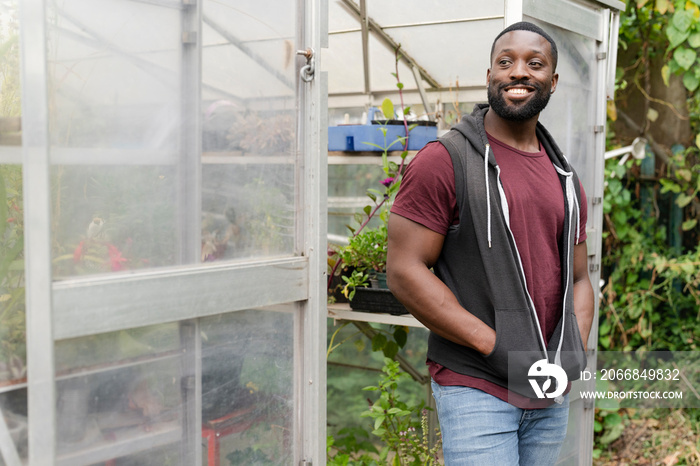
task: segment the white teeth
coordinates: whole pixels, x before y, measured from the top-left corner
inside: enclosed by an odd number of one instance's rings
[[[512,88],[507,91],[508,93],[524,95],[528,93],[529,91],[525,89],[519,88]]]

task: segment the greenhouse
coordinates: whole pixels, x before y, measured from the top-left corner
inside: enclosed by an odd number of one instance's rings
[[[426,394],[425,329],[411,316],[362,312],[341,299],[329,301],[329,247],[344,245],[368,202],[366,190],[381,188],[383,156],[393,164],[409,163],[417,151],[486,99],[485,79],[492,39],[506,26],[524,19],[543,26],[559,44],[559,89],[541,118],[576,168],[588,197],[588,255],[591,283],[600,279],[606,100],[613,97],[619,11],[625,6],[618,0],[381,1],[369,0],[276,0],[271,2],[216,0],[4,0],[0,2],[0,198],[0,270],[0,465],[207,465],[242,464],[325,465],[327,434],[340,404],[328,402],[332,359],[342,372],[358,369],[328,342],[344,322],[365,333],[369,348],[379,328],[409,328],[407,347],[419,345],[410,357],[399,351],[397,357]],[[572,398],[567,437],[558,464],[590,465],[593,436],[593,402]],[[374,146],[365,143],[386,99],[420,125],[407,154],[379,139]],[[598,339],[595,326],[588,341]]]

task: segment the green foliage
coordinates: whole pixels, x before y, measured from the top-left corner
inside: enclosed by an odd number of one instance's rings
[[[607,282],[604,288],[600,314],[599,343],[602,350],[628,351],[641,349],[648,350],[694,351],[700,342],[700,323],[697,312],[700,302],[700,247],[679,255],[666,241],[666,230],[659,218],[652,214],[654,192],[649,182],[641,179],[637,170],[638,162],[628,162],[626,167],[609,160],[606,170],[607,183],[604,204],[604,213],[606,223],[604,265]],[[673,191],[674,182],[667,180],[664,190]]]
[[[695,91],[700,83],[700,68],[698,64],[698,48],[700,48],[700,8],[696,2],[685,0],[662,0],[646,1],[642,0],[635,2],[629,2],[626,13],[622,18],[621,25],[620,43],[623,49],[636,42],[644,42],[646,46],[653,47],[653,54],[662,53],[668,57],[666,68],[662,71],[666,82],[668,74],[674,73],[682,76],[685,87],[691,92]]]
[[[386,357],[384,361],[383,373],[377,385],[368,386],[364,390],[378,393],[377,398],[361,416],[372,420],[372,434],[380,438],[382,442],[382,448],[378,451],[370,441],[367,432],[360,428],[339,431],[339,441],[329,436],[327,464],[338,465],[380,465],[403,466],[434,465],[439,464],[438,453],[441,446],[438,432],[438,440],[434,446],[429,444],[427,420],[427,411],[422,402],[418,405],[408,404],[401,400],[398,391],[399,379],[407,377],[406,373],[402,372],[398,362]]]
[[[22,167],[10,165],[0,165],[0,381],[18,379],[26,376],[25,302],[24,271],[24,222],[22,192]]]

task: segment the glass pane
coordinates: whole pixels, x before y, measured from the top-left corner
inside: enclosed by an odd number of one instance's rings
[[[57,388],[57,452],[59,464],[91,464],[125,457],[124,464],[162,465],[182,457],[180,447],[188,444],[183,439],[182,418],[185,392],[182,391],[183,369],[188,353],[183,352],[177,323],[122,331],[63,341],[56,343]],[[134,463],[135,454],[139,461]]]
[[[541,120],[556,139],[560,147],[576,170],[587,192],[592,193],[596,174],[595,167],[595,136],[592,130],[595,124],[596,108],[596,89],[595,82],[597,74],[596,45],[595,40],[540,22],[541,26],[550,34],[557,44],[559,55],[557,70],[559,77],[557,92],[552,96],[549,106],[543,111]],[[538,22],[529,18],[529,21]]]
[[[202,100],[202,243],[201,260],[207,262],[217,260],[275,256],[293,253],[295,224],[297,122],[295,89],[297,80],[294,63],[296,28],[295,2],[290,0],[277,1],[272,9],[266,2],[248,1],[211,1],[203,3]]]
[[[177,221],[182,216],[177,162],[182,158],[180,137],[184,127],[180,114],[183,90],[181,80],[181,13],[179,9],[153,4],[112,0],[68,0],[53,5],[48,14],[48,70],[50,153],[52,164],[52,217],[54,278],[172,265],[182,262],[181,226]]]
[[[17,0],[4,2],[0,7],[0,76],[0,416],[8,430],[19,456],[26,459],[27,451],[26,343],[25,310],[24,238],[24,214],[21,157],[21,89],[19,55],[19,32]]]
[[[201,320],[202,350],[202,434],[206,441],[205,450],[208,460],[205,464],[240,464],[293,465],[294,411],[294,392],[293,341],[294,315],[290,313],[250,310],[206,318]]]
[[[384,188],[380,183],[386,176],[379,165],[359,164],[348,165],[332,164],[328,166],[328,234],[346,238],[352,233],[346,226],[351,226],[357,230],[358,226],[354,218],[356,212],[361,212],[366,205],[373,205],[372,201],[366,194],[369,188],[380,190]],[[373,227],[377,226],[382,222],[377,218],[373,218],[371,225]]]

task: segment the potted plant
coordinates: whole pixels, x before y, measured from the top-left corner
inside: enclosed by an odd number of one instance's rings
[[[349,298],[351,308],[361,311],[389,313],[399,315],[408,313],[404,306],[395,298],[386,285],[387,223],[383,223],[377,228],[367,229],[351,238],[349,244],[341,249],[338,253],[344,263],[348,265],[352,270],[349,276],[341,275],[341,279],[344,281],[343,294]]]

